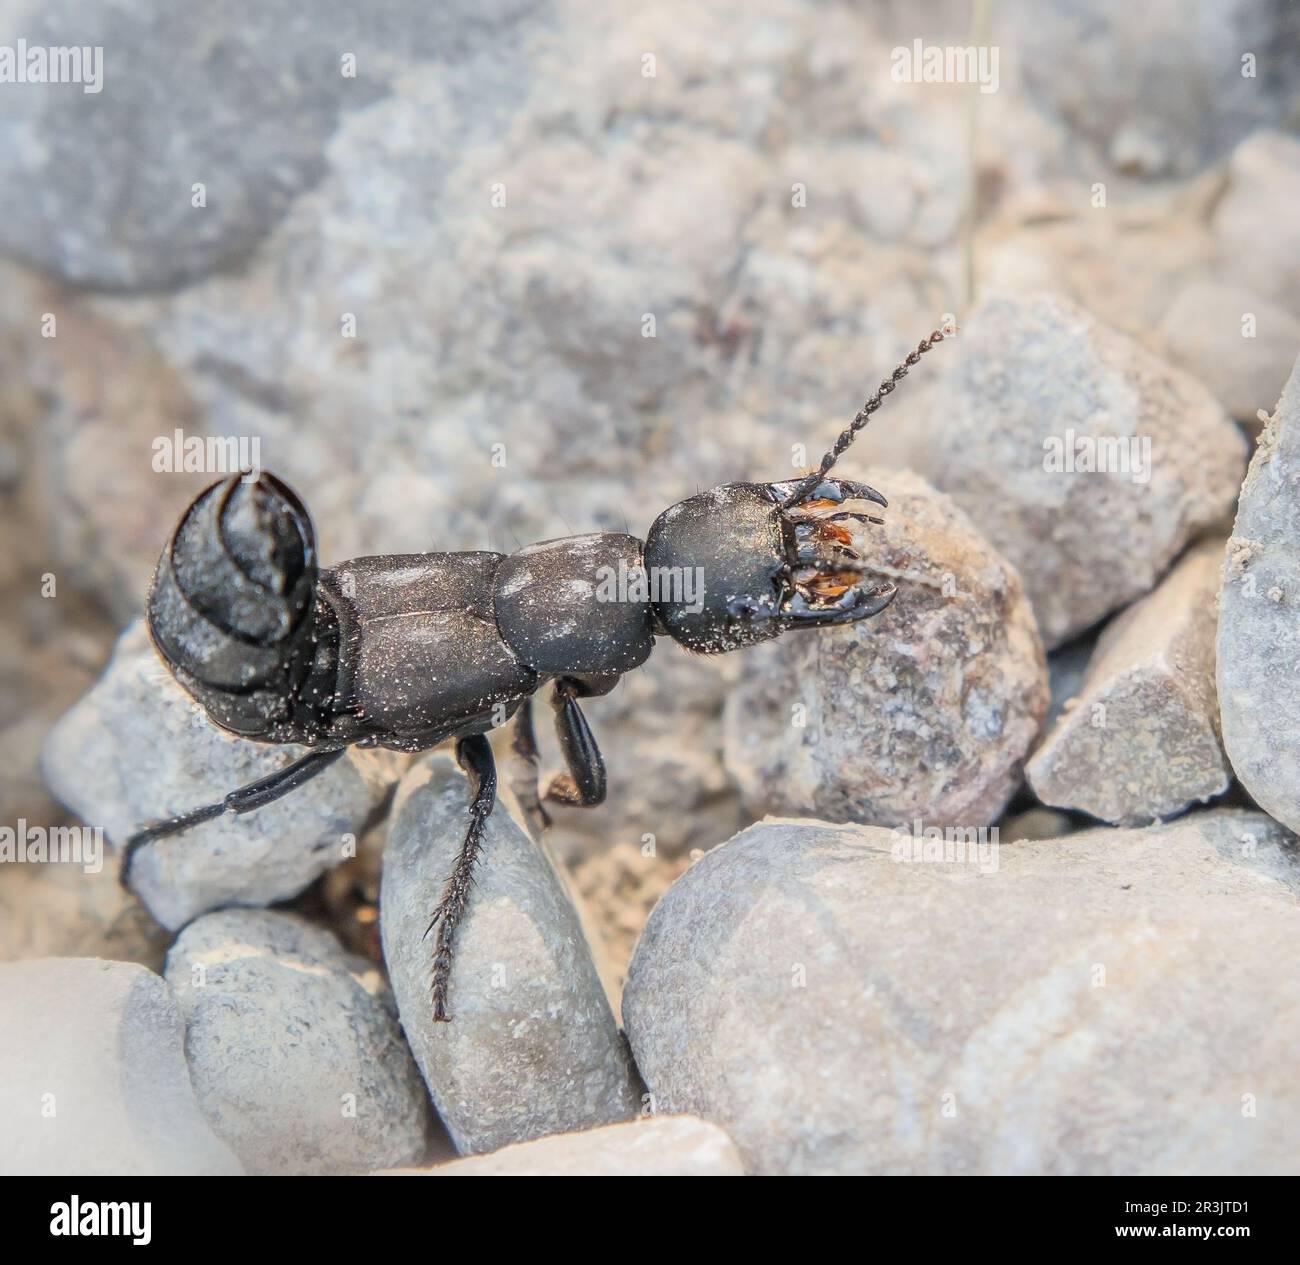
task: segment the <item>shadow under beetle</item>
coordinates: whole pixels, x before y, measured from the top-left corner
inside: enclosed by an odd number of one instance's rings
[[[605,767],[578,700],[604,694],[649,656],[656,636],[667,635],[693,652],[716,654],[767,640],[789,630],[849,624],[883,611],[897,593],[892,582],[872,583],[843,521],[883,522],[842,505],[858,500],[886,506],[885,497],[867,485],[828,477],[835,462],[920,356],[945,337],[936,330],[881,384],[810,475],[784,483],[732,483],[688,498],[660,514],[645,539],[603,532],[528,545],[509,556],[485,551],[373,556],[321,569],[308,510],[285,484],[266,472],[247,483],[237,474],[206,489],[187,509],[161,555],[146,605],[152,643],[178,681],[220,727],[245,739],[310,747],[303,757],[207,806],[154,823],[127,839],[121,880],[128,884],[132,859],[141,847],[228,812],[247,813],[281,797],[323,771],[353,745],[418,753],[451,738],[471,786],[468,830],[426,934],[437,928],[432,981],[433,1017],[446,1021],[455,934],[466,910],[486,820],[495,804],[497,777],[487,732],[513,718],[513,749],[537,770],[530,700],[547,684],[566,771],[551,778],[542,799],[587,807],[604,801]],[[598,601],[594,578],[604,571],[703,575],[704,591],[688,603],[680,592],[633,601]]]

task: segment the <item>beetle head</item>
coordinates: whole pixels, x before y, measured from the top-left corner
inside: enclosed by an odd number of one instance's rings
[[[654,604],[658,626],[687,648],[702,653],[720,653],[770,639],[792,629],[852,623],[883,611],[897,593],[894,584],[875,579],[864,570],[847,524],[857,521],[880,523],[881,519],[844,507],[849,500],[887,504],[881,494],[864,484],[826,478],[798,505],[788,501],[798,483],[732,483],[695,496],[667,509],[653,524],[646,541],[645,562],[656,596]]]
[[[929,350],[956,331],[948,324],[922,340],[878,387],[809,474],[793,482],[766,484],[740,483],[725,485],[675,504],[653,523],[644,550],[657,626],[689,649],[707,653],[723,652],[772,638],[789,629],[853,623],[882,611],[896,595],[894,584],[871,579],[853,548],[853,536],[843,524],[854,520],[881,523],[867,513],[841,509],[845,501],[866,501],[885,506],[885,498],[867,485],[830,477],[830,471],[885,400]],[[664,575],[682,580],[664,596]]]

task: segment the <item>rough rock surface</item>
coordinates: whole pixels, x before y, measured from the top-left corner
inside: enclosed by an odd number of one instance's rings
[[[1294,207],[1300,197],[1300,138],[1280,132],[1261,132],[1245,140],[1234,152],[1228,170],[1228,184],[1214,211],[1212,226],[1221,258],[1232,267],[1236,279],[1287,309],[1294,316],[1300,319],[1300,224],[1295,216],[1279,212],[1279,208]]]
[[[1059,839],[1001,845],[995,867],[919,859],[886,830],[797,821],[764,822],[705,856],[681,878],[652,915],[634,959],[623,1001],[629,1039],[658,1111],[694,1113],[725,1128],[756,1173],[1292,1173],[1300,1162],[1300,1097],[1290,1056],[1300,1038],[1300,870],[1296,840],[1262,814],[1213,810],[1142,830],[1097,829]]]
[[[1257,414],[1275,402],[1300,344],[1300,319],[1252,289],[1235,282],[1200,279],[1188,282],[1173,297],[1159,328],[1169,359],[1206,383],[1226,410],[1253,433],[1258,430]]]
[[[0,1173],[93,1176],[156,1175],[232,1175],[243,1171],[228,1147],[214,1134],[195,1100],[183,1050],[184,1024],[169,986],[158,976],[137,965],[88,959],[58,958],[0,965],[0,1119]]]
[[[1187,174],[1216,158],[1253,129],[1289,118],[1300,95],[1300,59],[1296,44],[1300,23],[1290,6],[1261,4],[1254,0],[1215,0],[1211,3],[1158,0],[1136,6],[1125,0],[1015,0],[997,8],[1005,48],[1011,48],[1031,94],[1093,145],[1119,172],[1148,178]],[[1244,75],[1240,54],[1275,49],[1278,55],[1265,54],[1257,76]]]
[[[1118,607],[1148,591],[1191,537],[1230,515],[1245,461],[1246,440],[1202,384],[1062,299],[1044,296],[1027,299],[1000,297],[985,300],[964,325],[940,388],[937,409],[943,436],[926,474],[970,513],[982,533],[1020,571],[1046,645],[1053,649]],[[1107,472],[1084,469],[1094,452]]]
[[[869,478],[890,500],[883,527],[871,527],[860,547],[873,574],[899,582],[900,593],[882,615],[843,628],[791,634],[749,651],[742,680],[728,700],[726,713],[727,763],[755,814],[773,811],[897,826],[921,818],[927,824],[984,826],[997,819],[1020,780],[1020,765],[1038,731],[1048,699],[1046,664],[1031,610],[1015,571],[984,540],[954,503],[908,472],[881,472]]]
[[[509,1146],[489,1154],[469,1157],[431,1168],[397,1170],[383,1176],[615,1176],[636,1177],[665,1176],[744,1176],[744,1168],[736,1147],[720,1128],[691,1116],[672,1116],[622,1123],[568,1134],[554,1135]]]
[[[98,92],[64,84],[29,85],[15,96],[2,150],[8,166],[22,174],[0,190],[0,239],[6,248],[74,282],[116,289],[152,289],[190,281],[249,254],[298,197],[320,180],[327,166],[325,148],[343,110],[371,103],[391,90],[391,80],[403,67],[430,62],[447,85],[447,105],[465,110],[511,96],[505,91],[468,93],[461,79],[484,45],[500,50],[477,68],[493,84],[521,66],[507,55],[511,27],[520,14],[546,6],[519,0],[481,6],[458,4],[431,12],[415,0],[381,0],[363,13],[346,5],[321,6],[308,21],[291,0],[228,0],[210,10],[182,12],[160,0],[114,5],[56,1],[6,6],[6,24],[31,45],[103,47],[103,73]],[[24,183],[42,188],[39,204],[16,195]],[[74,172],[94,172],[79,194]],[[203,183],[207,196],[196,206],[192,183]],[[353,57],[356,70],[348,75],[344,55]]]
[[[166,974],[187,1023],[185,1046],[196,1097],[213,1127],[252,1174],[348,1173],[420,1161],[426,1152],[432,1115],[424,1086],[401,1034],[392,998],[378,968],[344,952],[330,933],[290,914],[263,910],[228,910],[202,916],[186,927],[168,954]]]
[[[640,1108],[634,1074],[571,898],[551,859],[519,827],[501,801],[489,819],[468,912],[458,931],[449,998],[450,1023],[434,1023],[430,998],[433,940],[424,936],[467,825],[468,785],[450,757],[439,753],[414,766],[400,784],[385,854],[380,907],[384,953],[405,1032],[438,1111],[462,1153],[492,1150],[514,1142],[611,1123],[631,1117]]]
[[[1242,489],[1236,521],[1229,541],[1220,599],[1216,673],[1224,746],[1238,778],[1260,806],[1291,829],[1300,829],[1300,688],[1296,665],[1300,663],[1300,366],[1298,362],[1262,435]]]
[[[216,728],[174,680],[152,648],[141,623],[124,632],[109,667],[94,689],[60,720],[48,738],[41,762],[46,778],[57,797],[89,825],[100,826],[118,848],[132,831],[152,820],[219,800],[224,794],[292,761],[301,751],[237,739]],[[296,895],[319,875],[354,851],[356,839],[380,806],[392,781],[392,763],[383,753],[350,751],[344,759],[286,798],[243,816],[226,815],[140,850],[133,863],[132,884],[156,919],[173,931],[198,914],[227,904],[264,905]]]
[[[1077,697],[1025,766],[1032,791],[1047,805],[1082,811],[1113,824],[1137,825],[1176,814],[1196,802],[1203,802],[1229,789],[1233,774],[1221,747],[1215,681],[1216,600],[1221,578],[1225,540],[1213,537],[1193,547],[1155,591],[1111,621],[1099,639]]]

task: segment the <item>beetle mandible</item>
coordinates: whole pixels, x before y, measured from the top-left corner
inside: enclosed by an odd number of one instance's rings
[[[728,484],[688,498],[661,513],[644,540],[607,532],[545,541],[506,555],[485,551],[372,556],[321,569],[308,510],[284,483],[266,472],[249,482],[236,475],[206,488],[189,506],[163,550],[147,599],[147,621],[153,644],[175,678],[218,726],[245,739],[310,748],[300,759],[210,804],[149,825],[126,840],[121,880],[129,885],[131,862],[141,847],[226,813],[247,813],[281,797],[321,773],[352,745],[418,752],[455,738],[457,761],[470,779],[471,801],[462,847],[425,935],[437,927],[432,980],[433,1018],[445,1022],[456,931],[466,911],[486,821],[496,801],[496,770],[487,732],[512,719],[514,750],[536,766],[531,697],[549,683],[559,748],[568,771],[552,777],[542,799],[589,807],[605,799],[605,766],[578,700],[604,694],[649,656],[656,636],[667,635],[692,652],[728,652],[797,629],[843,625],[876,615],[894,599],[896,585],[872,581],[841,521],[883,522],[868,513],[842,508],[848,502],[888,503],[868,485],[828,477],[836,461],[918,359],[946,336],[938,329],[921,342],[871,396],[810,474],[788,482]],[[604,569],[643,574],[703,574],[704,590],[688,602],[679,590],[638,601],[598,601],[594,577]]]

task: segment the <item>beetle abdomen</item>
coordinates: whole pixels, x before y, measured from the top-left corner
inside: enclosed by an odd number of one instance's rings
[[[292,490],[265,472],[250,482],[237,475],[209,487],[191,504],[162,553],[148,598],[148,626],[156,647],[177,678],[216,723],[242,736],[273,742],[312,742],[321,739],[331,704],[335,655],[328,628],[318,626],[315,595],[317,568],[314,534],[308,513]]]
[[[361,557],[321,573],[321,594],[338,618],[341,669],[338,680],[339,703],[357,735],[400,750],[422,750],[448,737],[483,732],[504,722],[537,686],[538,674],[516,656],[500,635],[492,609],[493,578],[502,559],[500,554],[480,551]]]

